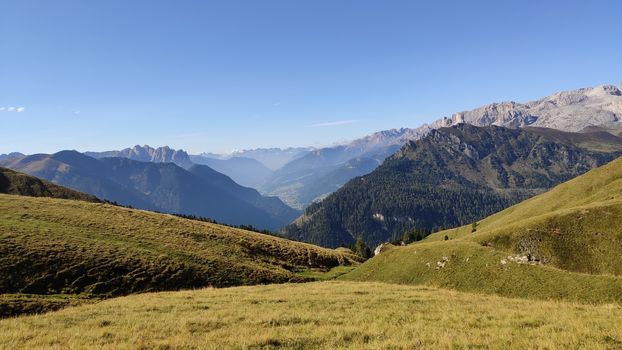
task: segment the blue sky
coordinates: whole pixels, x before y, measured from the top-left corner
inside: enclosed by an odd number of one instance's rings
[[[54,152],[62,149],[95,150],[118,149],[136,144],[167,145],[195,152],[267,147],[326,145],[390,128],[414,127],[452,113],[499,100],[525,101],[563,90],[622,81],[622,40],[619,35],[622,1],[516,1],[422,1],[312,0],[185,1],[1,0],[0,5],[0,152]]]

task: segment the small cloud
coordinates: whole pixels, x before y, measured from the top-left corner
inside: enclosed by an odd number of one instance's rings
[[[340,126],[352,124],[359,122],[359,120],[339,120],[341,121],[336,121],[320,123],[310,125],[310,127],[323,127]]]
[[[272,106],[277,107],[281,105],[281,102],[276,102],[272,104],[274,105]]]
[[[25,107],[16,107],[10,106],[12,107],[0,107],[0,112],[6,111],[7,112],[23,112],[25,109]]]
[[[73,110],[73,114],[75,115],[79,115],[81,111],[79,110]]]

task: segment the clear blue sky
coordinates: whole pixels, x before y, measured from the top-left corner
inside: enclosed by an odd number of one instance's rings
[[[64,149],[93,150],[118,149],[136,144],[167,145],[195,152],[278,146],[326,145],[389,128],[414,127],[452,113],[499,100],[527,101],[560,90],[622,82],[622,1],[522,0],[499,1],[281,0],[214,1],[42,0],[0,0],[0,152],[52,152]]]

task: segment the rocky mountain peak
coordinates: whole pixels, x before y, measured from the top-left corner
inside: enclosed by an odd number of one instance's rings
[[[622,117],[622,92],[617,86],[604,84],[593,88],[583,88],[575,90],[559,92],[538,100],[522,103],[511,101],[488,104],[473,110],[454,113],[451,118],[443,117],[430,124],[429,127],[434,128],[446,127],[463,123],[481,126],[493,125],[511,127],[538,126],[573,132],[579,131],[589,126],[622,127],[619,121]]]
[[[538,126],[573,132],[579,131],[591,126],[615,127],[622,127],[622,92],[622,83],[620,88],[613,85],[604,84],[593,88],[584,88],[556,93],[538,100],[522,103],[511,101],[497,102],[482,106],[472,110],[453,113],[450,118],[446,116],[414,129],[393,129],[382,131],[348,143],[347,148],[372,148],[382,144],[386,145],[403,144],[410,140],[417,140],[427,135],[431,130],[463,124],[469,124],[477,126],[502,126],[514,128],[529,126]]]
[[[613,85],[601,85],[593,89],[593,92],[597,94],[601,94],[617,96],[622,96],[622,91],[617,87]],[[621,83],[621,87],[622,89],[622,85]]]
[[[155,148],[148,145],[136,145],[131,148],[127,148],[119,151],[95,152],[85,152],[86,155],[96,158],[119,157],[145,162],[166,163],[174,163],[182,167],[187,168],[193,165],[187,153],[183,150],[175,150],[167,146]]]

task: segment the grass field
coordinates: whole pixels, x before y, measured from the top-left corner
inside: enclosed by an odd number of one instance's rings
[[[570,348],[609,349],[622,347],[622,308],[618,305],[591,306],[561,302],[530,301],[456,292],[432,288],[374,283],[330,282],[207,289],[192,291],[150,293],[112,299],[95,304],[69,308],[43,315],[0,320],[0,345],[5,349],[38,349],[42,348],[75,349],[328,349],[338,348],[405,349],[435,349],[440,348],[473,349],[488,348],[545,349]]]
[[[53,294],[104,297],[116,296],[145,291],[176,290],[209,286],[223,287],[227,286],[307,281],[325,273],[331,274],[331,268],[356,264],[361,259],[349,253],[296,242],[268,235],[167,215],[84,201],[29,197],[0,194],[0,294],[27,294],[44,295]],[[36,311],[35,301],[42,300],[41,306],[50,305],[54,308],[60,304],[54,300],[33,297],[27,302],[20,299],[10,307],[17,312],[21,305]],[[10,298],[5,296],[0,313],[6,314]]]

